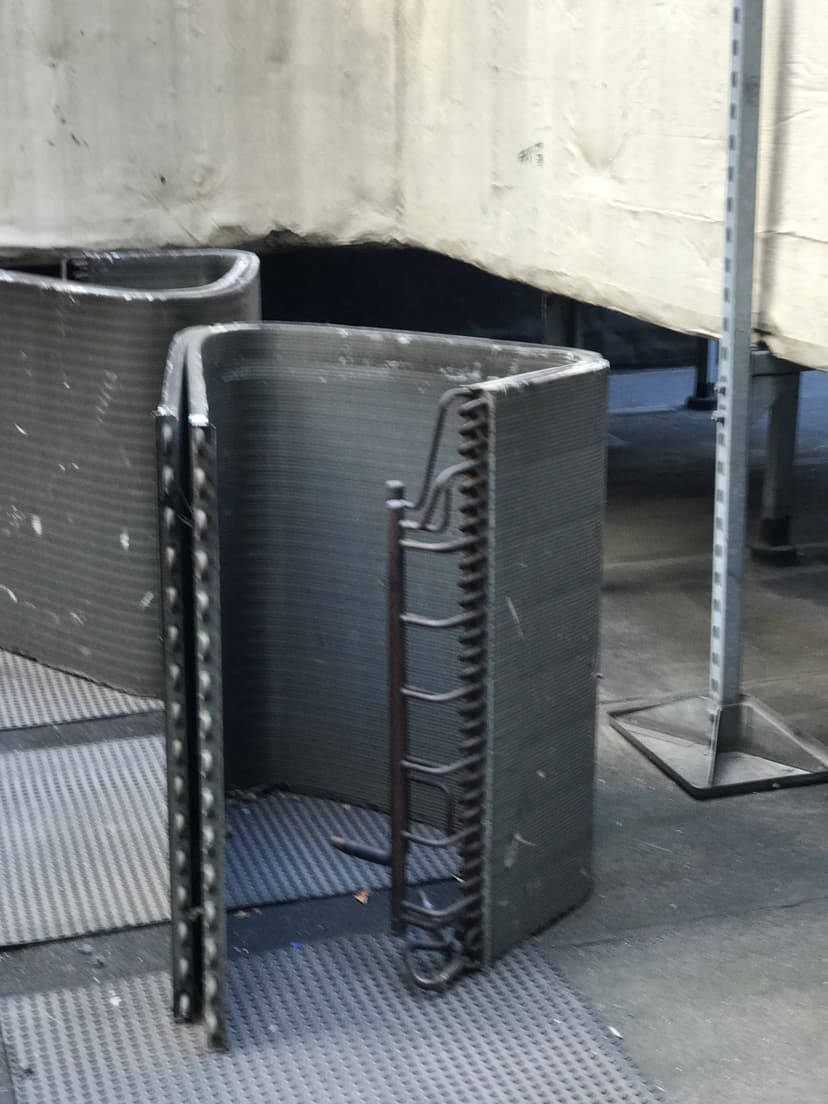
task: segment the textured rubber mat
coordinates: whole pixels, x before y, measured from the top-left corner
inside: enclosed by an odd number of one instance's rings
[[[87,988],[30,994],[6,999],[0,1013],[17,1100],[19,1104],[155,1104],[165,1100],[183,1104],[270,1104],[274,1101],[357,1104],[653,1104],[658,1099],[610,1033],[535,946],[515,951],[487,974],[473,976],[439,998],[407,991],[399,977],[398,949],[390,939],[358,935],[236,960],[230,967],[230,1053],[221,1056],[201,1053],[198,1032],[175,1026],[169,1013],[168,981],[162,973],[129,978]]]
[[[130,926],[161,919],[167,914],[166,855],[162,744],[158,737],[131,739],[22,751],[6,751],[0,758],[0,945],[20,944]]]
[[[228,822],[231,834],[227,844],[227,899],[229,909],[271,902],[333,896],[368,888],[384,888],[391,884],[386,869],[344,855],[330,845],[331,836],[342,835],[380,848],[388,840],[388,821],[384,814],[323,799],[276,794],[251,803],[229,803]],[[454,856],[436,850],[412,847],[409,876],[414,884],[451,877],[455,871]],[[431,830],[420,825],[418,831],[426,834]]]
[[[161,703],[153,699],[133,696],[43,665],[26,658],[0,650],[0,730],[25,728],[153,711],[161,708]]]
[[[23,751],[6,751],[0,759],[0,947],[160,922],[169,916],[163,740],[150,736]],[[380,846],[388,833],[385,815],[321,800],[279,794],[230,806],[228,852],[228,905],[232,908],[335,895],[387,885],[385,870],[344,856],[330,847],[329,837],[341,833]],[[418,848],[411,861],[415,882],[451,876],[451,857]]]

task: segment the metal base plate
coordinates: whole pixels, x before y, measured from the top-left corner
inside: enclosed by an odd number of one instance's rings
[[[199,1031],[175,1025],[169,1013],[168,981],[163,973],[127,978],[85,988],[13,996],[3,1003],[0,1014],[18,1104],[158,1104],[159,1100],[205,1104],[270,1104],[274,1101],[349,1104],[422,1104],[427,1101],[455,1104],[655,1104],[657,1098],[611,1033],[551,966],[537,945],[516,950],[486,974],[473,975],[441,997],[408,991],[400,977],[398,948],[390,938],[351,936],[239,958],[230,967],[230,1053],[204,1054]]]
[[[828,781],[828,749],[797,733],[772,711],[755,699],[746,698],[738,705],[717,711],[712,699],[699,695],[679,698],[653,705],[611,710],[608,716],[614,728],[695,798],[705,798]]]
[[[0,753],[0,946],[19,945],[159,922],[169,917],[163,738],[145,736]],[[320,799],[277,794],[249,802],[229,804],[228,906],[235,909],[277,902],[331,896],[389,884],[386,870],[342,855],[329,844],[330,836],[343,834],[380,846],[387,837],[387,818],[381,814]],[[412,875],[415,883],[451,877],[454,857],[420,847],[412,850]]]
[[[150,698],[141,698],[100,685],[87,679],[58,670],[6,651],[0,651],[0,731],[41,726],[154,711],[161,708],[160,702]]]
[[[782,567],[795,565],[799,559],[798,549],[794,546],[789,544],[774,545],[757,541],[750,546],[750,554],[755,561],[775,566]]]

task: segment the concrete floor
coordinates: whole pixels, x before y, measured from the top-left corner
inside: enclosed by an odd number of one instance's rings
[[[612,407],[660,409],[611,416],[610,443],[596,836],[597,884],[592,900],[542,937],[559,965],[621,1034],[633,1058],[673,1104],[790,1104],[828,1100],[828,1054],[824,1031],[828,1016],[828,786],[821,786],[698,802],[685,794],[605,724],[606,703],[700,691],[705,687],[709,607],[713,434],[708,416],[670,409],[688,392],[684,373],[665,373],[656,384],[650,373],[613,379]],[[752,567],[745,627],[745,676],[748,689],[802,730],[828,744],[828,508],[828,377],[812,373],[804,379],[798,459],[796,537],[804,558],[795,568]],[[756,434],[754,496],[760,485],[761,425]]]

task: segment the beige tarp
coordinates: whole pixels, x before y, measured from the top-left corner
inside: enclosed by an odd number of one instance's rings
[[[142,0],[0,0],[0,136],[4,153],[0,184],[0,249],[8,253],[81,246],[241,243],[280,234],[327,242],[400,241],[439,250],[504,275],[687,331],[717,332],[720,296],[730,2],[719,0]],[[767,0],[756,304],[758,329],[780,355],[813,366],[828,367],[828,7],[824,0]]]

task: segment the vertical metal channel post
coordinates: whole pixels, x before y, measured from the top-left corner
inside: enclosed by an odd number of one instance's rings
[[[749,440],[751,421],[751,351],[755,221],[762,46],[763,0],[735,0],[732,11],[732,29],[722,327],[719,358],[714,525],[709,693],[721,713],[739,706],[741,692],[742,638],[744,597]]]
[[[732,7],[722,319],[717,386],[714,523],[709,679],[708,695],[684,696],[642,707],[620,707],[609,712],[612,725],[690,793],[699,798],[828,780],[828,755],[824,747],[804,737],[762,703],[742,693],[742,661],[750,428],[756,416],[773,403],[788,402],[777,419],[788,413],[793,392],[791,370],[776,362],[772,378],[767,366],[768,354],[752,349],[752,305],[763,20],[763,0],[735,0]],[[778,506],[780,478],[771,464],[766,491],[769,511]]]

